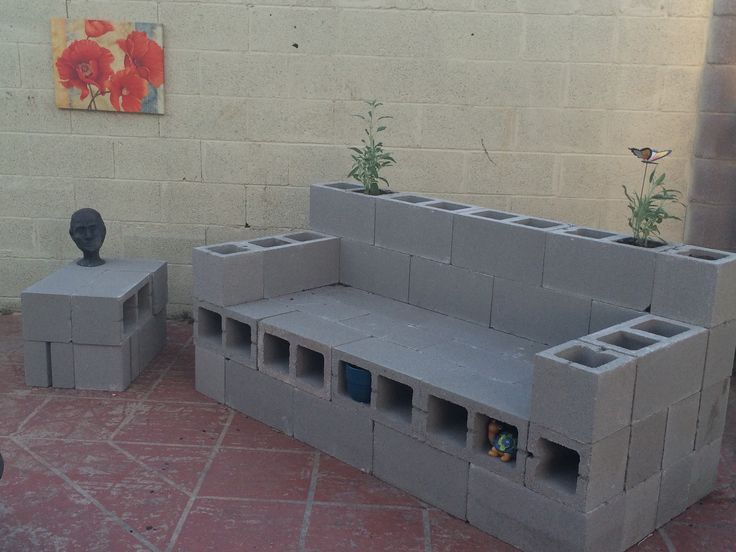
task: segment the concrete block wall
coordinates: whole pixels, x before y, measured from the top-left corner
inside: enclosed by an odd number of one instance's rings
[[[707,175],[697,181],[724,189],[718,195],[704,189],[690,199],[724,227],[733,221],[711,199],[726,203],[732,156],[726,150],[693,159],[694,128],[702,100],[719,105],[702,109],[724,129],[732,119],[727,106],[731,69],[726,36],[733,14],[718,1],[718,25],[708,29],[713,0],[643,2],[523,1],[436,1],[258,0],[238,2],[151,0],[130,2],[39,0],[28,6],[13,0],[2,0],[0,38],[0,193],[0,258],[13,260],[0,263],[0,308],[18,308],[20,291],[79,254],[66,234],[70,212],[85,205],[99,209],[109,224],[103,256],[163,258],[170,263],[171,314],[190,308],[192,278],[191,247],[247,239],[307,226],[308,184],[345,176],[350,166],[349,150],[361,137],[361,124],[350,115],[363,110],[362,99],[380,98],[394,117],[384,138],[399,162],[386,172],[395,190],[439,195],[449,200],[623,231],[627,213],[620,185],[639,183],[642,169],[625,148],[635,146],[673,147],[675,153],[662,165],[672,186],[688,192],[691,170],[708,160]],[[56,110],[53,103],[48,19],[63,16],[154,21],[165,25],[167,113],[160,117]],[[680,240],[683,226],[677,221],[664,225],[667,240]],[[720,51],[719,57],[705,58],[709,33]],[[727,143],[704,130],[709,143]],[[490,163],[482,149],[481,139],[494,162]]]
[[[164,346],[166,340],[167,266],[165,262],[142,259],[111,259],[99,267],[83,267],[73,264],[62,267],[24,290],[21,297],[23,309],[23,335],[27,354],[25,358],[25,383],[33,386],[124,391]]]

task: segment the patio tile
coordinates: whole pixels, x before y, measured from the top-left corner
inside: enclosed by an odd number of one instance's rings
[[[338,502],[342,503],[376,505],[422,507],[421,503],[414,497],[330,456],[321,455],[315,496],[315,500],[319,502]]]
[[[192,402],[212,404],[216,404],[213,400],[196,391],[194,386],[195,382],[195,378],[194,371],[172,371],[165,374],[161,380],[152,390],[147,399],[153,401],[169,401]]]
[[[214,445],[227,420],[228,412],[226,408],[218,405],[207,405],[151,403],[144,403],[129,422],[125,425],[115,437],[116,441],[123,441],[172,444],[182,444],[208,446]]]
[[[430,511],[431,544],[433,552],[513,552],[517,549],[485,533],[465,522],[449,515],[442,511],[434,509]]]
[[[628,552],[671,552],[660,533],[656,531],[633,547],[630,548]]]
[[[364,508],[348,506],[332,506],[314,505],[311,512],[305,550],[319,552],[330,550],[359,550],[363,552],[384,552],[388,550],[392,552],[424,552],[425,548],[422,511],[417,509],[373,508]]]
[[[237,413],[234,417],[221,445],[228,447],[239,447],[256,449],[287,450],[313,452],[312,448],[262,423]]]
[[[239,552],[246,550],[269,552],[289,552],[297,550],[305,507],[305,504],[280,503],[253,501],[238,501],[207,499],[197,499],[188,516],[187,521],[174,549],[180,552],[200,552],[206,550],[221,552]]]
[[[200,491],[199,496],[255,499],[306,500],[310,483],[314,455],[310,453],[242,450],[243,449],[222,449],[216,455]]]
[[[736,550],[736,532],[732,526],[720,527],[684,524],[675,522],[666,525],[666,532],[678,551],[697,551],[720,552],[728,552]]]

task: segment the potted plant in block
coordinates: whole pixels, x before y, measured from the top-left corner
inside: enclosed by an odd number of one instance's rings
[[[650,165],[656,165],[658,161],[669,155],[671,150],[657,150],[646,147],[641,149],[630,148],[631,152],[644,163],[644,174],[641,185],[640,192],[630,192],[624,184],[623,188],[631,215],[628,219],[628,223],[632,231],[632,237],[620,240],[621,243],[646,248],[654,248],[665,244],[660,237],[659,224],[667,219],[682,220],[667,211],[667,207],[673,203],[682,205],[679,191],[665,187],[665,172],[656,177],[656,167],[649,175],[647,186],[647,175]]]
[[[368,108],[367,115],[355,114],[354,116],[364,121],[367,125],[364,131],[366,137],[361,139],[362,147],[349,147],[352,152],[353,165],[348,175],[364,185],[364,194],[371,195],[379,195],[390,192],[386,190],[381,190],[378,182],[382,182],[388,187],[388,179],[380,175],[381,170],[395,164],[395,160],[392,155],[383,149],[383,143],[378,138],[378,134],[385,131],[387,127],[380,122],[393,118],[385,115],[377,117],[377,111],[383,104],[376,100],[366,101]]]

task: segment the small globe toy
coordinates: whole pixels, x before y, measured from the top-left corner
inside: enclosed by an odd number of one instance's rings
[[[506,454],[515,455],[517,448],[517,440],[511,432],[507,431],[500,431],[495,437],[492,445],[500,454]]]

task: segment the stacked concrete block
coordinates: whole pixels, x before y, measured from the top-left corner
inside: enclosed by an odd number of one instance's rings
[[[358,184],[328,183],[310,189],[312,230],[231,244],[259,251],[262,289],[254,298],[230,305],[198,297],[196,328],[198,388],[210,396],[416,495],[421,499],[526,550],[620,551],[633,545],[711,490],[715,480],[736,337],[736,316],[730,311],[731,255],[716,251],[704,256],[684,247],[635,248],[620,235],[410,194],[365,195]],[[517,438],[517,454],[508,462],[489,456],[489,421],[499,421]],[[704,279],[707,306],[673,300],[668,294]],[[370,381],[369,401],[351,395],[348,385],[349,366],[361,368]],[[313,242],[314,264],[302,255]],[[38,347],[32,354],[45,358],[52,350]],[[247,257],[250,251],[229,253]]]
[[[21,298],[24,317],[24,337],[27,343],[26,380],[29,385],[124,391],[164,346],[166,337],[165,323],[167,294],[167,270],[165,262],[141,259],[111,259],[99,267],[83,267],[73,264],[64,267],[23,291]]]

